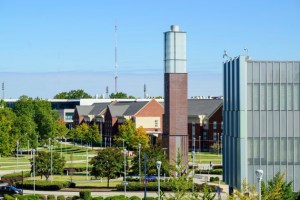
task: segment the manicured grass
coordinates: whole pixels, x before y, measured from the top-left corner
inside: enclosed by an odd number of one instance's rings
[[[62,144],[62,148],[60,148],[60,144],[58,142],[58,144],[54,146],[53,151],[56,152],[61,153],[62,151],[62,155],[65,159],[67,163],[66,163],[65,167],[85,167],[86,165],[86,152],[87,148],[85,147],[75,146],[71,144]],[[1,157],[0,160],[0,170],[16,170],[17,157],[14,155],[15,156],[7,157]],[[18,168],[19,170],[30,169],[30,159],[31,157],[30,152],[28,156],[27,151],[23,151],[22,157],[19,153],[18,162],[19,166]],[[90,148],[88,148],[88,152],[89,160],[97,154],[97,151]],[[39,146],[38,151],[42,151],[49,152],[49,148],[47,147],[40,147]],[[72,158],[73,164],[71,164],[71,156]],[[78,162],[78,161],[82,161],[83,162]]]
[[[102,178],[102,182],[99,181],[101,180],[95,180],[93,176],[88,176],[88,181],[85,175],[72,175],[74,176],[68,175],[69,176],[63,175],[54,175],[53,177],[53,181],[71,181],[71,180],[76,183],[76,187],[93,187],[106,188],[107,184],[107,178]],[[119,180],[110,180],[110,187],[116,187],[116,185],[121,183],[123,181]],[[46,180],[44,176],[43,179],[39,176],[36,176],[36,180]],[[29,177],[30,178],[26,178],[26,180],[33,180],[33,178]]]
[[[196,152],[195,154],[194,161],[195,163],[200,164],[209,164],[210,162],[210,161],[214,164],[221,164],[222,162],[222,156],[220,153],[219,157],[217,154],[209,152],[201,152],[199,155],[199,152]],[[192,153],[190,151],[189,154],[189,162],[192,162],[192,155],[191,157]]]
[[[78,182],[76,183],[76,187],[96,187],[105,188],[107,187],[107,183],[106,181],[102,181],[100,184],[100,181],[96,181],[98,182]],[[115,186],[119,184],[123,181],[118,181],[110,180],[110,188],[112,188],[117,187]]]

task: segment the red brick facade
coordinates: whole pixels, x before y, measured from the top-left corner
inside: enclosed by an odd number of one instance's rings
[[[184,163],[189,159],[187,158],[188,152],[188,135],[187,120],[188,116],[187,107],[187,73],[165,73],[165,98],[164,111],[163,144],[163,148],[165,148],[167,152],[169,157],[169,161],[173,163],[176,161],[176,153],[179,147],[182,154],[182,158]]]
[[[154,99],[148,102],[141,110],[134,115],[136,117],[159,117],[160,119],[160,127],[158,128],[145,128],[147,132],[148,131],[153,131],[162,132],[163,130],[163,117],[164,109],[162,105]]]

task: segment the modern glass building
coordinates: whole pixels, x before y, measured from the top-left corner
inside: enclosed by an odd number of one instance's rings
[[[232,60],[227,61],[223,64],[224,92],[223,118],[224,124],[223,147],[223,180],[229,185],[231,189],[235,187],[240,188],[244,179],[249,183],[257,183],[255,172],[258,168],[264,170],[263,179],[265,181],[272,179],[277,172],[285,172],[287,181],[293,181],[294,191],[300,191],[300,86],[300,61],[254,61],[245,56],[240,56]]]

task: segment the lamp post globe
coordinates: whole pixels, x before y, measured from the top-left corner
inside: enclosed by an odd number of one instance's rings
[[[255,171],[256,177],[258,181],[258,188],[259,196],[259,200],[261,200],[261,183],[263,175],[263,170],[259,169]]]
[[[160,173],[161,165],[161,161],[157,161],[156,164],[158,172],[158,200],[160,200]]]

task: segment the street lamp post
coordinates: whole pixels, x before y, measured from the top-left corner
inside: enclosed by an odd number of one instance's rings
[[[195,151],[192,151],[192,171],[193,169],[192,176],[192,192],[194,195],[194,173],[195,175],[194,168],[194,161]]]
[[[105,141],[104,140],[105,144],[105,149],[106,147],[106,137],[104,137]]]
[[[196,138],[194,137],[193,136],[192,143],[193,151],[195,151],[195,142]]]
[[[109,138],[110,142],[110,148],[111,146],[111,137]]]
[[[88,147],[86,150],[86,180],[88,180]]]
[[[33,158],[33,184],[34,196],[35,194],[35,184],[36,186],[35,181],[35,149],[32,150]]]
[[[160,191],[160,175],[161,161],[157,161],[156,164],[158,172],[158,200],[160,200],[160,194],[161,196]]]
[[[139,142],[138,146],[139,154],[139,179],[141,183],[141,156],[140,158],[141,150],[141,145]]]
[[[219,156],[219,150],[220,144],[219,143],[220,133],[218,133],[218,158]]]
[[[27,153],[29,156],[29,139],[27,142]]]
[[[221,164],[222,166],[223,164],[223,153],[222,153]],[[222,143],[222,134],[220,138],[221,140],[221,145]],[[222,151],[222,147],[223,145],[221,147],[221,153]]]
[[[126,177],[126,160],[127,150],[125,149],[123,150],[124,158],[124,194],[126,198],[126,184],[127,186]]]
[[[16,166],[18,172],[18,153],[19,149],[18,151],[19,146],[19,142],[17,141],[16,143],[17,147],[16,156],[17,160],[16,158]]]
[[[51,139],[50,138],[48,139],[49,151],[51,151]]]
[[[125,139],[122,139],[123,151],[125,147]]]
[[[261,200],[261,183],[263,174],[263,170],[260,169],[255,171],[258,182],[258,188],[259,196],[259,200]]]
[[[60,149],[60,156],[62,159],[62,140],[61,138]]]
[[[201,136],[199,136],[199,155],[201,151]]]
[[[50,146],[51,162],[51,167],[50,171],[51,175],[51,182],[52,184],[53,176],[53,157],[52,153],[53,149],[52,151],[53,147],[53,145]]]

